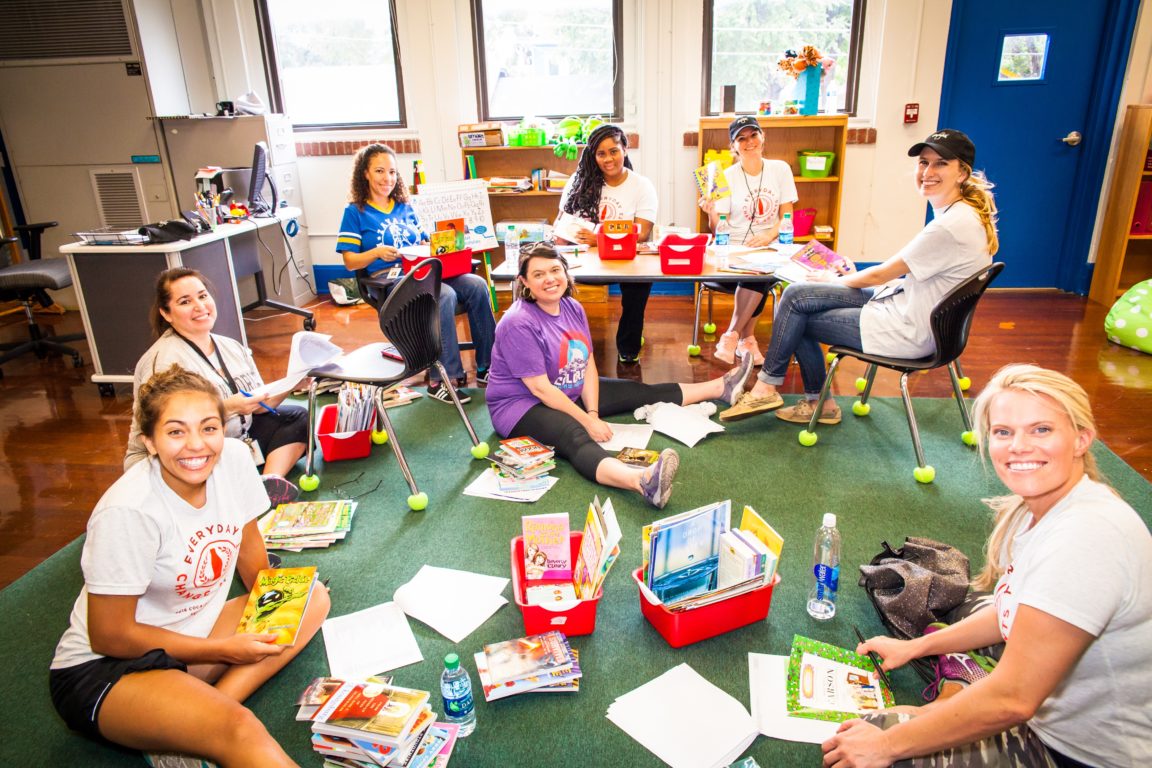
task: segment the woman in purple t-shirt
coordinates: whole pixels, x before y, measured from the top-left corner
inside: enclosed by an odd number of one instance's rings
[[[498,323],[486,398],[494,428],[502,436],[528,436],[554,447],[558,455],[570,461],[580,474],[601,484],[640,492],[654,507],[663,508],[669,499],[679,459],[674,449],[665,449],[652,467],[642,468],[626,465],[598,445],[612,437],[611,426],[600,419],[661,401],[684,405],[717,398],[733,404],[743,392],[744,382],[751,369],[751,356],[745,356],[738,367],[709,382],[653,385],[599,377],[592,349],[590,330],[584,310],[575,299],[566,261],[550,244],[539,243],[521,253],[515,290],[518,299]]]

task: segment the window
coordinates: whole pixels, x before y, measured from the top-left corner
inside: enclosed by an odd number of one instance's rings
[[[1043,80],[1048,50],[1049,38],[1048,34],[1012,34],[1003,36],[998,78],[998,82],[1022,82]]]
[[[774,112],[780,110],[784,101],[794,97],[795,79],[780,70],[777,64],[787,50],[799,51],[804,45],[812,45],[824,56],[835,60],[822,85],[821,111],[855,113],[856,95],[865,0],[806,0],[802,2],[779,0],[704,0],[704,67],[703,114],[716,115],[721,111],[722,85],[736,85],[736,112],[756,112],[762,101],[771,101]]]
[[[519,0],[472,0],[479,110],[482,120],[518,119],[527,116],[599,115],[614,118],[622,114],[622,100],[620,63],[622,0],[570,0],[530,3]]]
[[[395,37],[395,0],[256,0],[273,109],[289,115],[295,127],[312,128],[363,126],[404,126],[405,118],[399,52]]]

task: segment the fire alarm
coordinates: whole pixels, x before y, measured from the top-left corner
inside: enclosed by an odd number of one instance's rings
[[[909,124],[918,122],[919,108],[919,103],[910,103],[905,105],[904,110],[904,123]]]

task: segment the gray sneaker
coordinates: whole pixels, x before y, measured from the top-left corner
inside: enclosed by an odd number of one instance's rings
[[[202,758],[174,753],[149,753],[143,755],[144,761],[154,768],[218,768],[217,764]]]
[[[650,504],[659,509],[664,508],[669,501],[672,490],[673,481],[679,465],[679,456],[674,449],[669,448],[663,450],[647,477],[641,481],[641,491],[644,497]]]

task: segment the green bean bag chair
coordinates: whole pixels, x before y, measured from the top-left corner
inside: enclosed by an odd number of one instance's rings
[[[1136,284],[1122,295],[1112,307],[1105,320],[1105,330],[1107,338],[1113,342],[1152,355],[1152,278]]]

